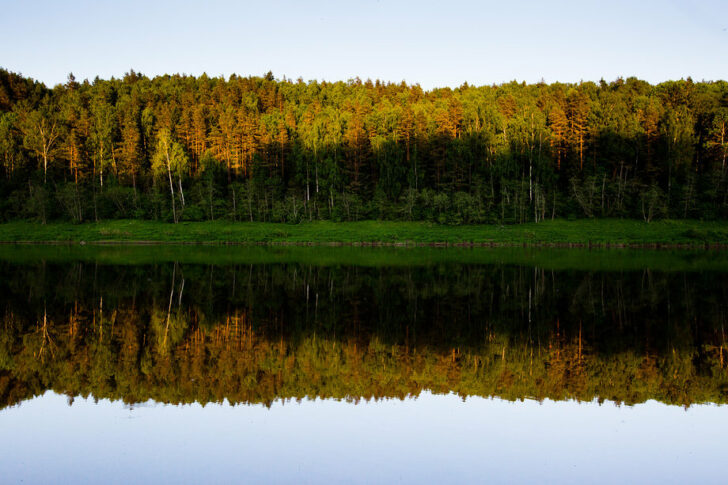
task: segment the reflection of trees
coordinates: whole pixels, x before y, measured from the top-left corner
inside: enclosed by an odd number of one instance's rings
[[[43,316],[39,320],[36,332],[28,336],[26,341],[29,346],[38,348],[37,352],[33,353],[35,357],[43,361],[44,353],[49,352],[52,356],[54,352],[54,343],[49,331],[47,310],[44,305]]]
[[[182,276],[177,295],[177,306],[173,312],[173,305],[175,297],[175,291],[177,268],[178,264],[174,264],[173,268],[172,279],[170,286],[169,301],[165,313],[159,308],[153,307],[150,312],[150,326],[156,336],[156,349],[159,354],[166,354],[168,351],[168,346],[172,346],[181,341],[184,336],[188,321],[181,308],[182,299],[185,281]]]
[[[0,291],[3,310],[0,337],[0,396],[6,405],[50,388],[71,395],[92,395],[134,402],[149,399],[167,402],[269,402],[277,398],[329,397],[354,400],[416,395],[423,390],[505,398],[606,399],[629,403],[657,399],[672,404],[728,401],[728,350],[725,333],[727,283],[718,274],[639,272],[615,273],[548,272],[535,268],[459,265],[393,269],[290,265],[227,267],[174,265],[141,267],[47,266],[37,269],[6,266],[8,277]],[[64,285],[64,291],[55,291],[55,284]]]

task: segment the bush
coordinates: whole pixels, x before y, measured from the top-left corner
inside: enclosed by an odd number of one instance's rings
[[[63,208],[66,214],[72,222],[79,223],[83,221],[84,217],[83,196],[80,188],[75,183],[68,183],[58,186],[56,192],[56,199]]]
[[[648,223],[652,221],[656,217],[663,217],[667,212],[667,208],[663,191],[655,184],[652,184],[640,193],[640,202],[643,219]]]

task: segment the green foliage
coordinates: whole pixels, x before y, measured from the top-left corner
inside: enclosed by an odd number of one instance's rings
[[[0,181],[0,217],[6,221],[38,212],[22,207],[29,181],[43,180],[48,200],[62,201],[63,210],[49,210],[47,217],[74,221],[125,218],[185,221],[221,219],[268,222],[396,220],[462,224],[541,222],[550,219],[611,217],[639,219],[692,218],[715,220],[728,218],[728,116],[725,105],[728,89],[725,81],[695,83],[690,79],[654,85],[632,78],[600,83],[469,86],[424,91],[417,85],[370,82],[296,82],[265,77],[198,78],[178,75],[149,78],[134,73],[123,78],[79,83],[73,79],[52,89],[1,69],[0,75],[12,89],[0,104],[0,161],[5,176]],[[69,206],[69,181],[79,188],[81,208]],[[131,204],[122,188],[132,190]],[[116,193],[104,195],[113,186]]]
[[[182,211],[185,206],[185,202],[182,182],[182,178],[188,166],[188,159],[181,145],[174,140],[169,130],[164,128],[157,133],[157,146],[152,161],[152,171],[155,176],[163,178],[166,177],[169,184],[173,221],[177,223],[180,217],[176,208],[176,200],[179,195],[181,206]],[[173,176],[177,177],[179,193],[175,191],[175,184]]]
[[[665,195],[657,185],[653,184],[643,190],[640,195],[640,199],[644,221],[649,223],[657,216],[663,216],[667,211],[665,199]]]
[[[10,112],[0,113],[0,161],[6,174],[10,174],[14,172],[16,165],[20,160],[21,152],[16,128],[17,120],[17,114]]]
[[[29,184],[28,189],[28,194],[24,204],[25,215],[43,224],[47,221],[50,209],[50,201],[48,191],[44,185]]]
[[[77,185],[70,183],[66,183],[56,189],[56,199],[73,223],[79,223],[83,221],[84,217],[83,202],[83,195]]]
[[[171,133],[168,129],[163,129],[158,132],[156,150],[152,159],[152,170],[155,175],[163,177],[170,173],[176,176],[181,176],[187,170],[188,164],[188,159],[181,145],[173,140]]]

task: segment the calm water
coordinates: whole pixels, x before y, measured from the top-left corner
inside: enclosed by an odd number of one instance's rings
[[[0,247],[0,438],[1,482],[184,482],[459,481],[724,481],[724,450],[728,439],[728,256],[721,252],[441,249],[105,247],[10,247]]]

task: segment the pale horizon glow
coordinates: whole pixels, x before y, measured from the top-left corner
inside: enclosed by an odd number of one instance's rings
[[[119,3],[107,0],[66,2],[9,0],[4,3],[0,26],[5,38],[0,67],[37,79],[51,86],[65,82],[71,71],[78,80],[121,77],[131,69],[149,76],[183,73],[199,76],[262,75],[270,70],[278,78],[341,81],[356,78],[419,84],[426,89],[449,86],[498,84],[511,81],[550,82],[609,81],[633,76],[654,83],[691,77],[696,81],[728,79],[725,54],[728,43],[728,2],[711,0],[701,2],[648,0],[643,2],[614,1],[608,4],[592,1],[521,2],[429,1],[297,2],[293,1],[239,2],[216,0],[206,2],[138,1]]]

